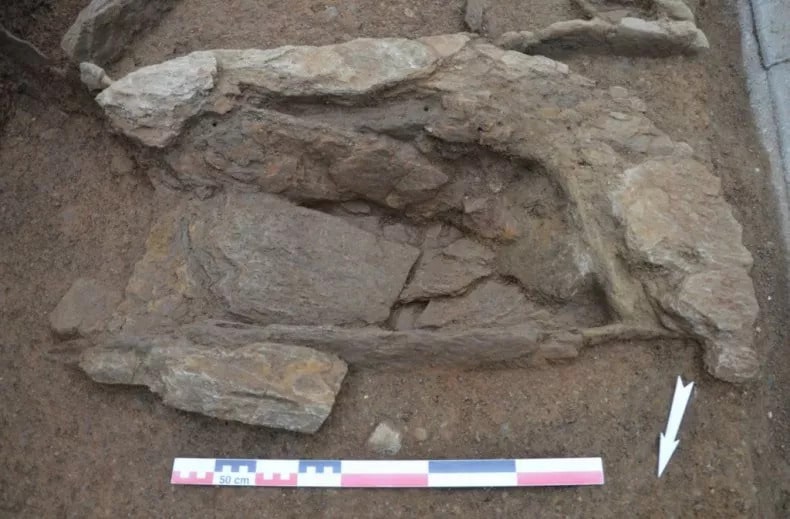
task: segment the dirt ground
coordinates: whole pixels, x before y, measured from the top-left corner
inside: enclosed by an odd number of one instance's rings
[[[36,76],[0,61],[0,303],[0,517],[347,517],[733,517],[790,518],[790,342],[784,326],[788,321],[788,289],[767,178],[767,162],[755,137],[742,74],[737,18],[732,0],[700,2],[699,24],[711,40],[712,52],[698,58],[648,59],[581,55],[557,56],[604,87],[624,85],[646,100],[651,118],[673,137],[688,141],[721,178],[755,260],[753,276],[761,309],[756,340],[766,363],[760,380],[741,388],[716,381],[702,371],[699,347],[689,342],[607,344],[587,351],[573,364],[531,369],[494,371],[379,373],[353,370],[345,382],[332,415],[317,435],[306,436],[229,423],[172,410],[144,390],[96,385],[69,364],[73,347],[54,340],[46,318],[75,278],[86,275],[123,288],[153,220],[173,195],[154,191],[141,168],[129,162],[128,143],[111,134],[88,94],[65,79]],[[334,490],[174,487],[168,484],[172,457],[369,457],[364,440],[381,419],[393,420],[405,430],[401,458],[603,456],[607,482],[602,488],[463,490]],[[146,32],[111,70],[115,74],[199,48],[323,44],[361,36],[417,36],[463,30],[463,0],[318,1],[310,0],[183,0],[157,27]],[[58,41],[87,0],[31,0],[0,5],[0,22],[33,42],[65,66]],[[681,431],[681,443],[663,479],[655,478],[657,435],[663,428],[677,374],[698,383]],[[531,14],[530,23],[540,25],[565,18],[570,11],[563,0],[495,0],[495,16]],[[428,430],[428,440],[418,442],[413,432],[418,427]]]

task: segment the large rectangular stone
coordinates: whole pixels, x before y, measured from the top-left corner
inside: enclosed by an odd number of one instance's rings
[[[764,67],[769,68],[780,62],[790,60],[790,0],[752,0],[754,19],[759,41]]]

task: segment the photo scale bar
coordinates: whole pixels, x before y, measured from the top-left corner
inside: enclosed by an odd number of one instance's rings
[[[603,459],[597,458],[422,460],[278,460],[191,458],[175,458],[170,482],[175,485],[325,488],[468,488],[578,486],[604,485]]]

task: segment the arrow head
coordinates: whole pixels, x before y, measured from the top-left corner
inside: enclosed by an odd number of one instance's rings
[[[658,471],[658,477],[660,478],[666,467],[669,461],[679,444],[679,440],[673,438],[669,438],[664,435],[665,434],[661,432],[659,442]]]

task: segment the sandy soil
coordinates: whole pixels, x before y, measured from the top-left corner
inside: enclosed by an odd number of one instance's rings
[[[755,259],[753,275],[761,308],[757,343],[767,362],[761,379],[742,388],[715,381],[701,371],[700,350],[692,343],[612,344],[586,351],[574,364],[527,370],[387,373],[352,371],[342,390],[334,413],[319,433],[309,437],[219,421],[169,409],[144,390],[98,386],[68,364],[76,346],[56,342],[48,331],[47,316],[76,277],[91,276],[121,288],[141,253],[150,222],[173,195],[154,192],[141,168],[129,162],[128,143],[110,134],[89,96],[69,83],[57,84],[6,67],[0,75],[9,109],[0,137],[0,470],[0,517],[295,517],[311,514],[324,517],[784,517],[790,516],[790,402],[787,321],[787,287],[766,178],[767,163],[755,138],[741,71],[737,18],[730,1],[703,4],[699,21],[714,50],[702,58],[643,59],[601,56],[558,56],[605,87],[624,84],[646,100],[650,117],[675,138],[686,139],[721,178]],[[604,456],[607,485],[594,488],[443,491],[411,490],[297,490],[170,487],[169,472],[173,456],[240,457],[368,457],[364,440],[380,420],[391,419],[405,430],[401,457]],[[157,27],[144,35],[112,70],[117,73],[199,48],[329,43],[359,36],[416,36],[462,30],[462,2],[348,0],[331,4],[317,1],[183,0]],[[87,0],[33,0],[0,6],[0,21],[62,61],[57,41]],[[681,444],[663,480],[655,479],[656,437],[664,425],[676,374],[699,383],[682,430]],[[565,2],[498,0],[497,17],[533,12],[550,21],[566,18]],[[419,443],[412,432],[422,426],[429,438]]]

